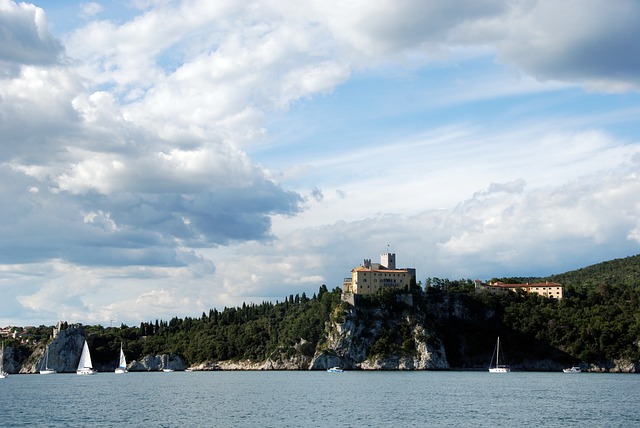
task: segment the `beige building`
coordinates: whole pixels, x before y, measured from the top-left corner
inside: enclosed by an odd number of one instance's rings
[[[564,289],[562,285],[554,282],[515,284],[506,284],[498,281],[485,284],[479,280],[475,280],[475,287],[476,293],[485,292],[497,293],[501,292],[523,290],[526,294],[535,293],[550,298],[562,299],[564,296]]]
[[[351,278],[344,278],[343,283],[343,293],[348,294],[374,294],[383,289],[408,289],[411,284],[412,279],[415,280],[416,273],[414,268],[396,268],[395,253],[382,253],[380,263],[371,263],[371,259],[365,259],[363,264],[351,270]]]

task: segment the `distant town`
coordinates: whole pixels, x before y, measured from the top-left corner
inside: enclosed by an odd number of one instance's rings
[[[33,326],[6,326],[0,329],[0,337],[7,339],[14,339],[23,344],[37,343],[39,341],[34,338],[34,331],[39,327]],[[52,327],[49,339],[55,339],[59,333],[63,328],[74,327],[81,327],[82,323],[68,324],[60,320],[56,325]]]

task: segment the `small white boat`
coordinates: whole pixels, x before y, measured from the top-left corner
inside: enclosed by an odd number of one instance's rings
[[[90,353],[87,341],[85,340],[82,353],[80,359],[76,372],[79,375],[92,375],[97,373],[97,370],[93,370],[92,363]]]
[[[498,336],[496,347],[494,351],[495,359],[495,367],[493,364],[493,355],[490,363],[489,372],[492,373],[508,373],[511,371],[509,365],[500,364],[499,360],[500,350],[500,341]]]
[[[48,363],[49,351],[49,347],[48,345],[45,351],[45,354],[43,362],[44,367],[42,367],[39,371],[40,374],[44,375],[53,374],[57,373],[56,370],[49,368]]]
[[[339,367],[332,367],[328,369],[327,368],[327,372],[338,373],[343,372],[343,369]]]
[[[115,374],[123,374],[128,372],[127,367],[126,359],[122,348],[122,343],[121,346],[120,351],[119,362],[118,366],[115,370]]]
[[[0,379],[3,379],[7,377],[8,375],[8,373],[4,371],[4,340],[2,343],[2,350],[1,352],[2,354],[0,358]]]
[[[563,372],[566,373],[581,373],[581,368],[578,366],[574,366],[572,367],[563,369]]]

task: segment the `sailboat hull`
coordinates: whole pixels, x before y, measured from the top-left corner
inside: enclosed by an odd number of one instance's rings
[[[128,372],[129,371],[125,368],[116,368],[114,372],[116,374],[123,374]]]
[[[39,371],[39,373],[42,375],[56,374],[57,373],[56,370],[50,369],[44,369]]]

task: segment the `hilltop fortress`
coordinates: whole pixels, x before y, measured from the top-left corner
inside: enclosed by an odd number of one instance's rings
[[[350,278],[344,278],[342,290],[344,294],[365,295],[374,294],[383,289],[409,289],[412,280],[416,281],[416,272],[415,268],[396,268],[396,255],[393,253],[381,253],[380,263],[372,263],[370,259],[365,259],[362,265],[352,269]]]

